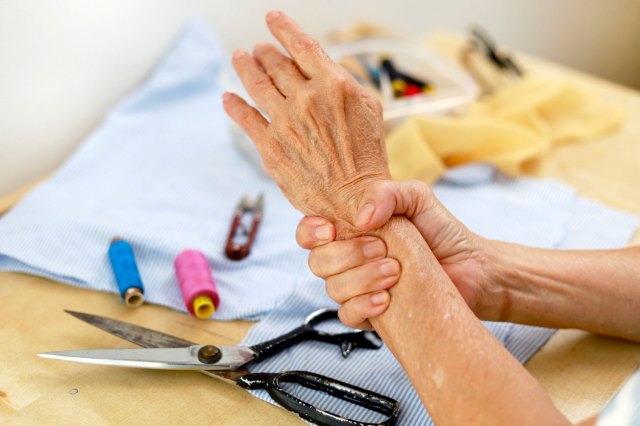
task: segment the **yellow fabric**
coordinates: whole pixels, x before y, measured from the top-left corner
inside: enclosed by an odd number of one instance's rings
[[[458,117],[414,117],[407,120],[389,134],[387,144],[391,174],[397,180],[418,179],[430,183],[438,179],[445,171],[446,167],[471,162],[485,162],[493,164],[500,170],[509,175],[518,175],[526,161],[540,158],[554,146],[563,143],[580,141],[595,137],[618,128],[624,121],[625,114],[622,108],[610,105],[601,99],[565,83],[538,80],[526,78],[501,89],[490,97],[471,106],[465,115]]]

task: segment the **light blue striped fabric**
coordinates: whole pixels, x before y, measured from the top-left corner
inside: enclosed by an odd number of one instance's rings
[[[184,248],[196,248],[208,255],[220,293],[221,304],[215,315],[216,319],[259,318],[283,301],[307,270],[306,253],[295,244],[295,227],[302,216],[291,207],[275,183],[256,170],[232,141],[229,130],[230,123],[222,108],[220,80],[230,66],[230,59],[205,23],[196,21],[186,29],[147,81],[111,111],[101,125],[55,175],[36,189],[0,220],[0,270],[22,271],[78,286],[112,292],[118,290],[108,263],[107,252],[111,238],[118,236],[132,242],[146,289],[145,300],[185,311],[173,268],[174,257]],[[256,195],[265,192],[265,215],[250,257],[238,263],[225,258],[223,251],[233,212],[243,194]]]
[[[637,219],[627,214],[617,212],[591,201],[580,198],[569,187],[556,182],[527,179],[513,180],[498,178],[498,181],[486,181],[473,185],[438,184],[433,189],[448,208],[473,230],[486,237],[546,248],[567,249],[604,249],[622,247],[630,238],[637,225]],[[343,359],[338,349],[324,343],[305,342],[275,357],[251,366],[252,371],[306,370],[326,375],[393,397],[401,403],[399,425],[432,425],[431,421],[401,367],[386,348],[378,351],[355,350],[348,359]],[[336,308],[335,304],[325,295],[323,282],[309,275],[283,304],[265,319],[251,329],[245,343],[251,344],[266,340],[295,327],[311,312],[320,308]],[[555,330],[504,323],[486,323],[487,328],[523,364],[548,340]],[[381,419],[368,411],[315,392],[303,392],[298,390],[296,394],[304,400],[340,414],[371,421]],[[260,398],[271,401],[265,391],[253,391]]]
[[[637,370],[627,382],[623,386],[620,390],[605,407],[596,422],[597,426],[640,426],[640,370]]]

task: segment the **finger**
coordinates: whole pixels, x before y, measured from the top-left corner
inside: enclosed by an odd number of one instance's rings
[[[416,181],[398,182],[388,180],[373,183],[364,193],[356,214],[354,224],[364,230],[376,229],[382,226],[390,219],[393,214],[404,215],[410,219],[433,203],[433,197],[428,187],[424,183]]]
[[[326,291],[329,296],[335,301],[340,304],[352,298],[363,294],[372,293],[388,289],[397,283],[400,275],[400,264],[394,259],[387,258],[362,265],[339,274],[328,277],[325,281]]]
[[[393,214],[396,206],[396,184],[392,181],[380,181],[374,183],[367,188],[364,193],[357,211],[354,223],[359,227],[367,230],[379,228],[389,220]]]
[[[274,36],[289,53],[299,68],[305,76],[310,78],[314,76],[323,74],[329,68],[334,68],[335,64],[316,40],[306,33],[289,17],[281,12],[269,12],[266,18],[267,24],[271,32]]]
[[[299,90],[300,86],[306,79],[294,62],[283,54],[274,46],[268,43],[260,43],[255,46],[253,53],[255,58],[269,76],[278,90],[286,97],[290,96],[297,90]]]
[[[365,236],[355,238],[348,240],[335,241],[316,247],[310,252],[309,259],[309,267],[314,274],[319,277],[324,278],[341,273],[374,260],[381,259],[386,257],[387,251],[385,243],[377,237]]]
[[[338,315],[342,323],[353,328],[366,329],[370,328],[369,318],[374,318],[382,314],[388,307],[390,300],[390,294],[386,291],[382,291],[376,293],[357,296],[345,302],[338,310]]]
[[[249,105],[242,98],[235,94],[227,92],[223,96],[223,106],[226,112],[233,121],[254,141],[258,141],[263,139],[268,127],[268,123],[259,111]]]
[[[279,107],[284,99],[282,95],[276,88],[268,75],[260,69],[259,65],[253,57],[243,50],[238,50],[234,52],[232,61],[235,70],[248,93],[261,109],[271,116],[275,110]]]
[[[335,238],[335,228],[333,224],[327,220],[321,217],[304,217],[300,222],[296,230],[296,240],[299,246],[306,249],[311,249],[317,246],[325,244],[334,240]]]

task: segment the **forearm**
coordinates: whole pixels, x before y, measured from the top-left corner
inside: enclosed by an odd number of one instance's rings
[[[370,321],[405,369],[425,406],[437,424],[566,424],[565,420],[552,404],[540,386],[489,332],[472,313],[447,276],[414,226],[408,220],[395,217],[379,233],[387,244],[389,255],[401,261],[402,271],[400,281],[390,290],[391,301],[386,313]]]
[[[577,328],[628,339],[640,342],[640,321],[638,317],[640,310],[640,247],[605,251],[563,251],[538,249],[500,242],[491,242],[496,287],[503,289],[502,295],[504,299],[501,320],[557,328]]]

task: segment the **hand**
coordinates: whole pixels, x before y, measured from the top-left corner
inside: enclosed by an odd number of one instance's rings
[[[456,287],[475,314],[482,319],[501,319],[502,297],[500,290],[494,288],[489,257],[489,242],[470,231],[452,215],[439,201],[426,184],[419,182],[403,182],[381,181],[374,183],[366,190],[354,221],[357,226],[366,231],[380,227],[394,215],[405,215],[413,222]],[[361,328],[369,328],[368,319],[384,313],[389,300],[386,290],[395,284],[399,278],[400,268],[397,261],[386,258],[386,247],[382,241],[373,237],[362,237],[333,242],[335,232],[331,223],[322,217],[306,217],[300,222],[297,232],[297,242],[304,248],[311,249],[309,264],[313,273],[325,280],[327,292],[332,299],[341,304],[341,318],[346,318],[350,326]]]
[[[362,88],[353,77],[332,61],[316,41],[302,31],[292,19],[280,12],[270,12],[266,19],[269,29],[291,56],[287,57],[271,44],[258,44],[252,54],[239,50],[233,54],[233,65],[247,91],[261,110],[267,114],[268,120],[236,94],[226,93],[223,98],[224,110],[248,135],[256,145],[266,167],[295,208],[307,215],[322,216],[331,220],[341,232],[356,231],[351,222],[363,191],[372,182],[389,178],[384,140],[384,129],[380,102]]]

